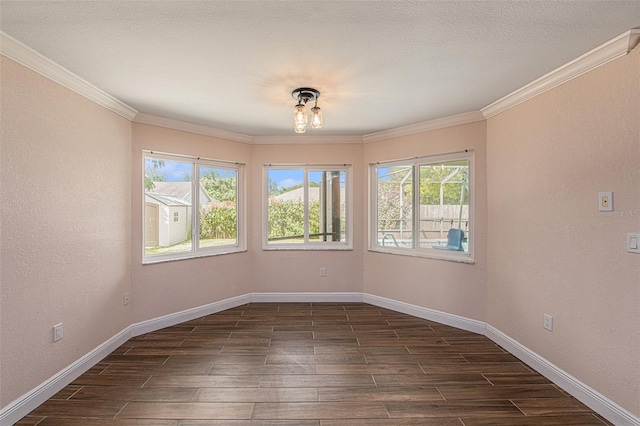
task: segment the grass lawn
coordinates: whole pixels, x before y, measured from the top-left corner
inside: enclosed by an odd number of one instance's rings
[[[191,251],[192,243],[191,239],[171,246],[161,247],[162,246],[153,247],[145,247],[145,253],[147,256],[160,255],[164,254],[186,252]],[[199,241],[201,248],[236,244],[236,239],[205,239]]]

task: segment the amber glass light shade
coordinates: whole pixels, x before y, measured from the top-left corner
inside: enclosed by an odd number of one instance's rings
[[[311,110],[311,127],[315,129],[323,128],[322,127],[323,123],[322,112],[320,108],[316,106],[314,106]]]

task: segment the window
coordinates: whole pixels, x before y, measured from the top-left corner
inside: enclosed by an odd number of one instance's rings
[[[462,153],[370,164],[372,187],[370,250],[402,254],[448,259],[466,262],[473,262],[472,204],[473,152],[467,151]]]
[[[144,188],[144,249],[143,262],[148,263],[240,251],[244,250],[244,232],[242,224],[242,183],[243,165],[210,160],[196,159],[174,155],[145,152],[143,156],[144,166],[143,184]]]
[[[264,249],[348,249],[352,248],[351,237],[350,166],[274,166],[264,166],[265,198],[263,243]]]

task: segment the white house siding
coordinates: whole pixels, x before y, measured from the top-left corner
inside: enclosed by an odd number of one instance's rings
[[[158,224],[159,228],[158,232],[159,238],[159,246],[169,246],[169,224],[168,220],[169,212],[169,206],[159,203],[159,215]]]
[[[187,240],[191,226],[191,207],[182,205],[183,206],[165,206],[167,213],[167,223],[165,227],[167,236],[167,244],[168,246],[180,243]],[[178,213],[178,222],[174,222],[174,213]],[[166,245],[162,243],[162,237],[161,240],[161,245]]]
[[[155,193],[147,193],[145,197],[146,203],[158,205],[158,238],[159,246],[165,247],[180,243],[187,240],[191,226],[191,208],[186,201],[178,199],[174,197]],[[174,223],[174,213],[178,212],[178,221]]]

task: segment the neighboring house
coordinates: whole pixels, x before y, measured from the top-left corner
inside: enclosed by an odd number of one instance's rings
[[[155,182],[152,190],[145,193],[145,247],[170,246],[190,239],[191,221],[192,190],[190,182]],[[200,185],[200,204],[205,211],[210,210],[210,206],[214,201]]]
[[[186,201],[191,205],[192,199],[192,191],[191,182],[180,181],[176,182],[171,182],[164,181],[160,182],[153,182],[154,186],[150,192],[167,195]],[[206,192],[200,184],[200,204],[208,209],[211,202],[214,201]]]
[[[301,187],[296,189],[282,193],[273,197],[273,199],[280,201],[290,201],[303,202],[304,192],[304,188]],[[320,187],[309,187],[308,197],[310,202],[319,201],[320,197]],[[345,188],[340,188],[341,195],[340,193],[341,200],[345,200]]]

